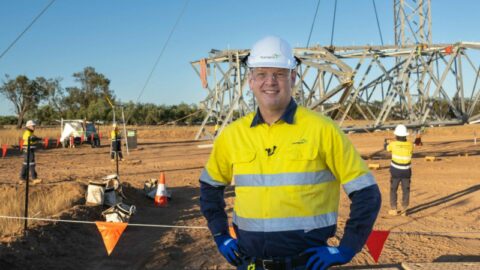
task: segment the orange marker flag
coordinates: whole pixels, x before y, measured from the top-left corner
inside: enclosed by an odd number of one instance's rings
[[[7,144],[3,144],[2,147],[2,157],[3,159],[6,155],[8,146]]]
[[[19,144],[20,152],[23,148],[24,143],[23,139],[21,139],[19,140]]]
[[[369,236],[367,240],[366,244],[368,248],[369,252],[373,258],[375,262],[378,262],[378,260],[381,254],[384,244],[388,237],[389,233],[389,231],[377,231],[373,230]]]
[[[207,88],[208,87],[207,74],[207,59],[201,59],[200,62],[200,76],[203,88]]]
[[[127,227],[128,223],[106,222],[95,222],[97,228],[102,236],[103,241],[108,254],[109,255],[111,254],[124,230]]]
[[[50,138],[46,137],[44,139],[44,148],[47,149],[49,144],[49,139]]]
[[[229,225],[229,232],[230,236],[234,239],[238,239],[237,238],[233,225]]]

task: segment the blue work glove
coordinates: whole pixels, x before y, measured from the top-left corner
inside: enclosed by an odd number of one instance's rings
[[[226,259],[229,263],[235,266],[241,265],[242,261],[240,255],[239,249],[237,244],[237,240],[236,240],[232,238],[228,235],[218,235],[220,236],[215,236],[214,239],[220,252]]]
[[[355,256],[355,252],[351,249],[346,247],[341,247],[321,246],[307,249],[304,253],[312,253],[312,254],[307,262],[306,269],[313,270],[324,270],[331,266],[335,265],[339,265],[347,263]]]

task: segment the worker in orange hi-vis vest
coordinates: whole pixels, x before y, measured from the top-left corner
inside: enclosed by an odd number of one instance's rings
[[[124,160],[121,148],[121,134],[116,123],[115,122],[112,126],[113,130],[111,132],[111,155],[110,155],[112,163],[115,159],[115,156],[118,152],[118,158],[122,161]]]
[[[23,133],[22,138],[24,142],[22,150],[24,158],[23,165],[20,174],[20,179],[19,184],[23,184],[27,180],[27,176],[30,170],[30,180],[35,183],[41,181],[37,177],[37,173],[35,167],[36,167],[35,160],[35,151],[36,145],[35,145],[37,141],[42,140],[33,134],[35,129],[36,124],[33,120],[29,120],[26,124],[26,129]],[[29,146],[31,151],[27,151]]]
[[[390,170],[391,176],[390,199],[390,209],[388,213],[391,215],[399,215],[406,216],[409,203],[410,188],[412,171],[411,168],[411,162],[413,150],[413,144],[407,140],[408,133],[407,128],[403,125],[397,125],[394,131],[394,135],[396,136],[396,140],[389,143],[387,147],[387,151],[391,152],[392,156]],[[401,201],[402,209],[397,211],[397,190],[401,182],[402,188],[402,203]]]

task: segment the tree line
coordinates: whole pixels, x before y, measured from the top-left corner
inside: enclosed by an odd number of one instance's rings
[[[109,103],[115,104],[116,112],[116,119],[120,119],[120,103],[115,96],[113,91],[110,87],[110,80],[104,75],[98,72],[92,67],[86,67],[81,71],[73,74],[74,81],[79,85],[62,88],[61,78],[52,78],[48,79],[43,77],[32,78],[22,75],[12,78],[7,74],[0,88],[0,94],[14,105],[15,116],[0,116],[0,125],[13,124],[20,128],[27,119],[34,119],[45,125],[54,124],[61,119],[85,119],[89,121],[97,121],[110,122],[113,118],[113,110]],[[151,103],[139,103],[129,102],[121,105],[123,107],[126,123],[140,125],[144,124],[151,125],[171,123],[182,124],[194,124],[202,121],[205,116],[204,112],[200,112],[196,105],[190,105],[183,103],[176,105],[158,105]]]
[[[159,105],[151,103],[138,103],[130,102],[122,104],[118,101],[110,87],[110,80],[104,75],[98,72],[92,67],[85,67],[83,70],[72,75],[77,85],[63,88],[61,84],[61,78],[50,78],[38,77],[34,79],[19,74],[15,79],[6,74],[4,80],[0,87],[0,94],[14,105],[15,116],[0,116],[0,125],[11,124],[21,128],[27,119],[34,119],[45,125],[56,124],[59,119],[84,119],[91,121],[111,122],[113,118],[113,110],[108,101],[116,105],[116,119],[120,119],[120,103],[125,116],[126,124],[143,125],[154,125],[171,123],[180,124],[199,124],[205,117],[205,112],[200,110],[196,105],[182,103],[178,105]],[[436,114],[446,119],[455,117],[447,101],[443,99],[431,99],[428,104]],[[357,104],[363,112],[369,111],[376,116],[383,106],[380,100],[367,104]],[[391,119],[404,119],[409,118],[405,111],[400,108],[401,104],[397,104],[392,108]],[[365,119],[360,111],[355,106],[349,113],[350,119]],[[480,113],[480,106],[476,106],[474,113]],[[465,103],[468,105],[472,103],[472,99],[466,99]],[[334,104],[325,104],[326,108]],[[460,102],[454,98],[453,103]],[[234,115],[235,119],[239,115]]]

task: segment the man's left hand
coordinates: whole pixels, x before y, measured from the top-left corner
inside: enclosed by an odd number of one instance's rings
[[[220,252],[225,258],[229,263],[235,266],[239,266],[242,262],[240,255],[239,249],[237,244],[237,240],[234,239],[229,236],[225,235],[221,235],[214,237],[214,239]]]
[[[347,263],[354,257],[355,253],[353,250],[347,247],[340,247],[322,246],[308,249],[303,253],[310,253],[312,254],[307,262],[306,269],[315,270],[324,270],[331,266],[335,265],[339,265]]]

